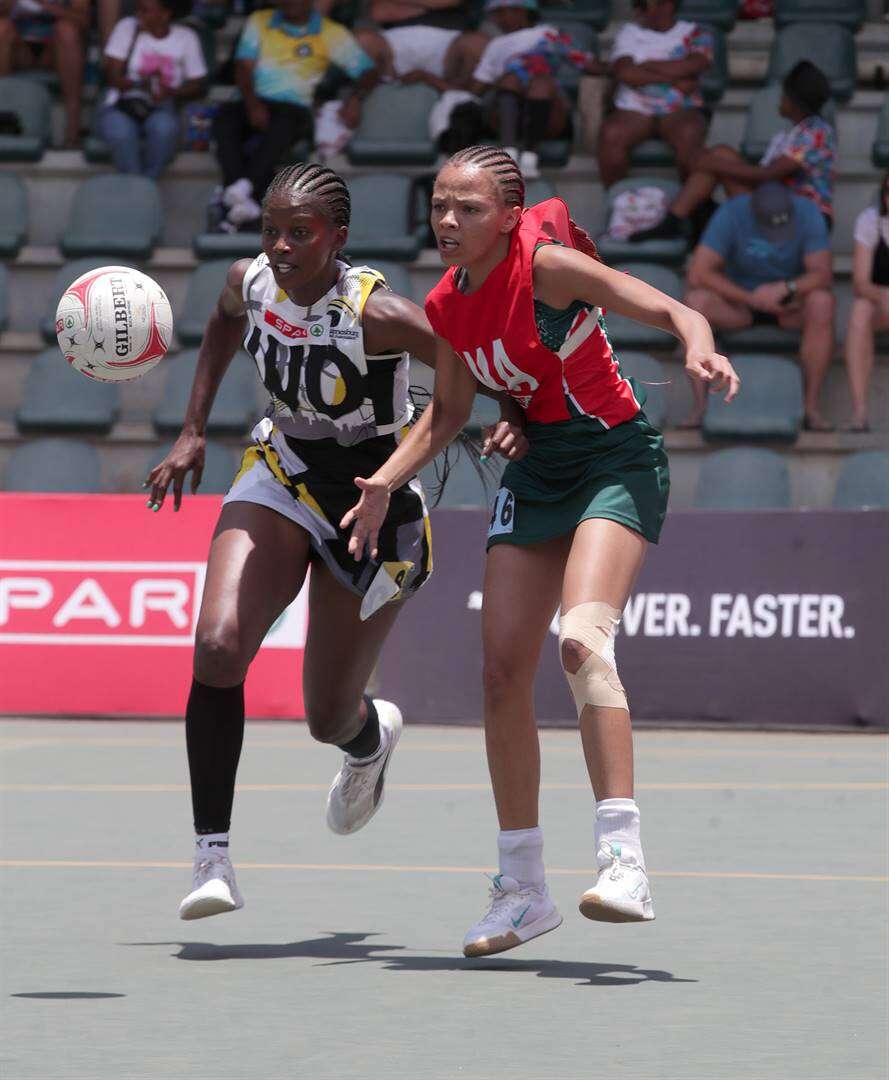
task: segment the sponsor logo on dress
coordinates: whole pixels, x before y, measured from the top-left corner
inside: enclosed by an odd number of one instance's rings
[[[284,336],[293,339],[306,339],[309,333],[305,327],[289,323],[273,311],[267,309],[264,313],[264,319],[265,323],[271,326]]]

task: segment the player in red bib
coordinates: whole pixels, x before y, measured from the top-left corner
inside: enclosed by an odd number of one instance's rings
[[[489,912],[465,935],[464,953],[472,957],[503,951],[557,927],[563,921],[546,888],[538,814],[540,762],[532,690],[540,652],[556,607],[561,603],[560,658],[577,705],[584,752],[597,803],[595,833],[598,880],[581,898],[580,909],[588,918],[611,922],[650,920],[654,915],[640,839],[639,812],[633,797],[633,750],[628,704],[614,664],[613,636],[650,541],[657,543],[670,485],[662,437],[644,418],[644,395],[624,376],[608,341],[602,312],[606,308],[674,334],[685,347],[687,372],[732,400],[740,383],[727,358],[716,354],[711,328],[703,317],[641,281],[603,266],[590,239],[570,221],[565,203],[555,198],[525,210],[523,178],[511,157],[495,147],[471,147],[453,156],[435,178],[431,222],[447,271],[427,299],[426,312],[438,338],[432,407],[393,454],[369,480],[355,479],[363,495],[341,524],[354,526],[350,548],[357,559],[367,545],[373,553],[390,494],[448,444],[468,418],[477,382],[508,391],[527,413],[528,456],[507,465],[490,524],[483,610],[485,732],[499,825],[499,873],[493,880]],[[510,455],[513,436],[494,433],[486,446]]]

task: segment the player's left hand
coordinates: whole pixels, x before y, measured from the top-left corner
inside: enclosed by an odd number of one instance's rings
[[[730,403],[738,393],[740,386],[740,379],[728,359],[720,354],[708,352],[689,350],[686,357],[686,371],[692,379],[705,383],[710,393],[719,393],[726,389],[725,404]]]
[[[388,485],[384,479],[355,477],[354,483],[362,492],[360,499],[343,517],[339,527],[344,530],[352,526],[352,535],[349,541],[348,551],[357,562],[364,557],[365,547],[369,550],[370,557],[374,559],[378,558],[378,536],[388,511],[390,497]]]
[[[511,421],[501,419],[498,423],[483,429],[484,440],[481,457],[483,461],[496,452],[511,461],[517,461],[524,457],[528,452],[530,445],[524,432],[523,427]]]

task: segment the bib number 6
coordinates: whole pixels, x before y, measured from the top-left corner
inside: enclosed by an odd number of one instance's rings
[[[514,527],[515,507],[515,501],[513,493],[505,487],[501,487],[497,494],[494,504],[488,532],[489,537],[497,535],[512,533]]]

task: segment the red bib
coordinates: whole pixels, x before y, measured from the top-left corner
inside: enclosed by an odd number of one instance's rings
[[[450,268],[426,298],[425,311],[436,334],[448,341],[479,381],[494,390],[506,390],[526,410],[529,421],[548,423],[586,415],[599,421],[609,429],[634,417],[640,408],[629,382],[622,376],[606,336],[599,308],[579,311],[558,353],[542,345],[535,322],[532,270],[534,252],[539,244],[556,241],[594,255],[596,246],[570,219],[566,204],[556,197],[524,210],[518,226],[513,230],[508,256],[496,266],[478,290],[466,296],[456,285],[457,268]]]

